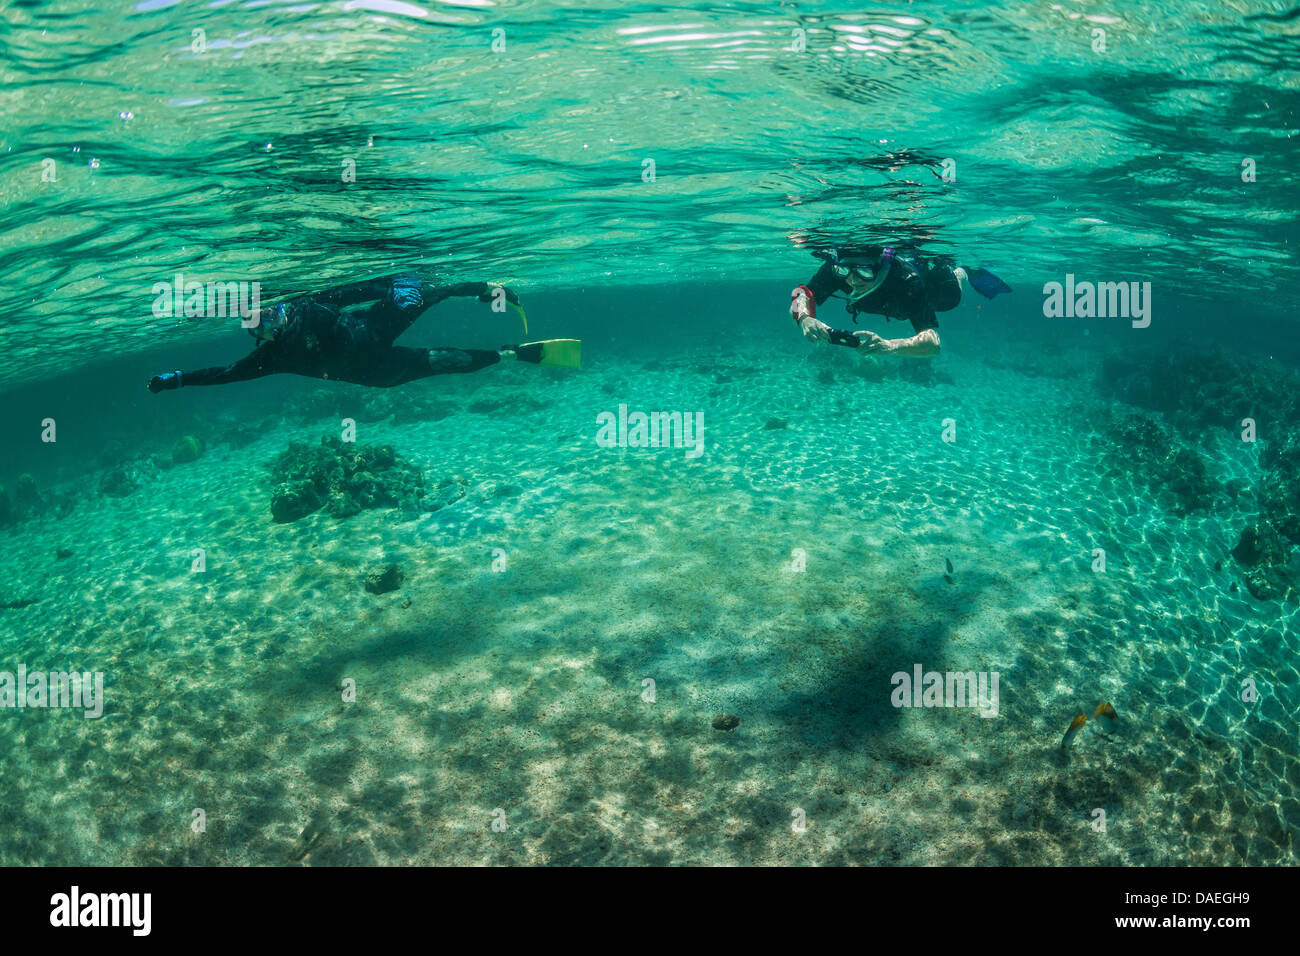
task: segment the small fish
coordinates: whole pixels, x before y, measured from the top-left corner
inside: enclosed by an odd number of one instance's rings
[[[1094,721],[1104,733],[1108,734],[1113,733],[1117,726],[1117,715],[1115,710],[1109,701],[1101,704],[1097,707],[1093,717]]]
[[[318,813],[307,825],[300,834],[298,843],[296,848],[297,852],[292,858],[295,862],[303,861],[316,847],[326,828],[327,818]]]
[[[1085,714],[1080,712],[1072,721],[1061,742],[1061,750],[1067,749],[1080,729],[1084,727],[1087,719]]]
[[[952,563],[950,559],[945,558],[945,562],[947,573],[950,575],[954,573],[954,568]]]
[[[1214,572],[1222,572],[1222,560],[1216,562],[1214,566]]]

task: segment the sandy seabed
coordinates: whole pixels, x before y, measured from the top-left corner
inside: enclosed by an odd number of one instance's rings
[[[227,422],[216,404],[202,459],[157,471],[125,498],[99,497],[94,473],[70,515],[35,517],[0,535],[0,594],[35,602],[0,612],[4,668],[103,671],[105,716],[50,710],[0,711],[0,864],[1295,864],[1300,812],[1296,606],[1251,598],[1227,555],[1249,513],[1249,503],[1189,517],[1164,512],[1138,472],[1099,452],[1105,402],[1085,360],[1033,375],[1029,365],[944,354],[931,375],[896,362],[794,348],[777,363],[739,353],[629,362],[595,356],[579,374],[514,366],[383,393],[306,382],[296,408],[262,422]],[[267,463],[293,441],[338,434],[341,417],[356,418],[359,443],[390,443],[434,480],[457,477],[466,495],[432,513],[379,509],[338,521],[322,511],[290,524],[272,523]],[[596,446],[596,415],[629,408],[705,412],[705,453]],[[891,674],[925,670],[998,672],[1000,712],[891,706]],[[1071,716],[1112,701],[1121,718],[1112,736],[1088,725],[1065,756],[1058,746]],[[365,571],[391,561],[406,573],[400,589],[376,596],[362,586]],[[1249,482],[1258,470],[1253,456],[1224,445],[1215,467]],[[169,454],[171,436],[150,436],[127,455]],[[733,731],[711,726],[722,712],[740,717]],[[1107,571],[1093,572],[1093,548],[1107,550]],[[1260,690],[1254,703],[1239,699],[1246,677]],[[956,442],[942,441],[943,419],[955,421]],[[192,571],[193,549],[204,549],[206,570]]]

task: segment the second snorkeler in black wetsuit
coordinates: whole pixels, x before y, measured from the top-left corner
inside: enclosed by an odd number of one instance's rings
[[[888,247],[871,247],[853,252],[828,251],[816,253],[825,263],[807,284],[793,289],[790,314],[807,339],[861,348],[864,352],[922,356],[937,354],[940,349],[937,314],[955,308],[961,300],[962,284],[967,281],[987,299],[1012,290],[988,270],[956,267],[941,259],[931,259]],[[847,295],[847,309],[857,323],[858,313],[870,313],[911,322],[915,335],[899,339],[886,339],[870,331],[849,332],[831,328],[817,318],[816,308],[837,291]]]
[[[398,276],[352,284],[301,297],[259,312],[259,322],[248,330],[260,341],[252,353],[231,365],[184,372],[179,370],[154,376],[147,385],[152,393],[184,387],[233,383],[279,373],[287,373],[386,388],[434,375],[473,372],[505,360],[517,359],[540,364],[576,365],[576,342],[557,349],[567,361],[555,361],[556,343],[533,343],[494,350],[402,347],[392,344],[427,308],[449,297],[471,296],[487,303],[499,298],[518,308],[520,299],[508,289],[479,281],[434,287],[413,276]],[[345,311],[345,307],[373,301],[369,310]]]

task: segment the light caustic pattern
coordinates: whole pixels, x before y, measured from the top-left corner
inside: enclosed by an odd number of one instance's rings
[[[147,290],[180,270],[200,279],[260,280],[273,293],[419,265],[455,278],[487,274],[537,287],[749,276],[788,269],[794,242],[912,241],[942,253],[977,247],[987,263],[1014,262],[1035,282],[1058,278],[1062,260],[1082,276],[1116,269],[1198,295],[1237,295],[1244,283],[1294,303],[1296,218],[1293,171],[1299,168],[1295,24],[1276,3],[1197,3],[927,4],[852,13],[824,3],[675,6],[672,12],[626,4],[336,2],[208,4],[142,1],[131,10],[84,11],[80,2],[5,7],[0,46],[0,278],[4,344],[0,380],[38,374],[63,363],[62,353],[130,349],[157,333]],[[167,330],[175,335],[210,332],[193,324]],[[1245,160],[1256,164],[1255,183],[1242,182]]]

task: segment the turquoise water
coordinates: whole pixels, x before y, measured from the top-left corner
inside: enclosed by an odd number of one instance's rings
[[[836,4],[246,3],[159,2],[85,10],[73,3],[8,3],[0,11],[0,392],[0,673],[45,670],[103,674],[102,717],[71,708],[0,708],[0,863],[1029,864],[1295,864],[1300,811],[1297,717],[1300,568],[1297,214],[1300,17],[1284,3]],[[234,319],[155,317],[157,282],[259,281],[268,299],[405,270],[439,281],[504,281],[527,305],[530,338],[582,337],[580,370],[505,366],[383,390],[289,376],[152,395],[141,387],[154,373],[230,363],[253,345]],[[786,313],[790,290],[815,272],[814,247],[900,243],[995,270],[1015,291],[941,314],[938,357],[871,356],[803,341]],[[521,338],[518,318],[460,298],[428,312],[400,343],[492,348]],[[916,668],[1000,675],[996,717],[969,707],[895,707],[893,676]],[[1045,315],[1045,284],[1149,281],[1150,320]],[[621,408],[703,416],[698,456],[683,448],[604,447],[599,416]],[[288,522],[273,510],[316,453],[335,471],[323,506]],[[354,456],[384,445],[419,470],[418,490]],[[898,338],[910,328],[868,317],[860,327]],[[366,588],[391,564],[401,569],[396,589]],[[818,314],[852,329],[836,299]],[[1064,749],[1066,727],[1082,711],[1089,721]]]

